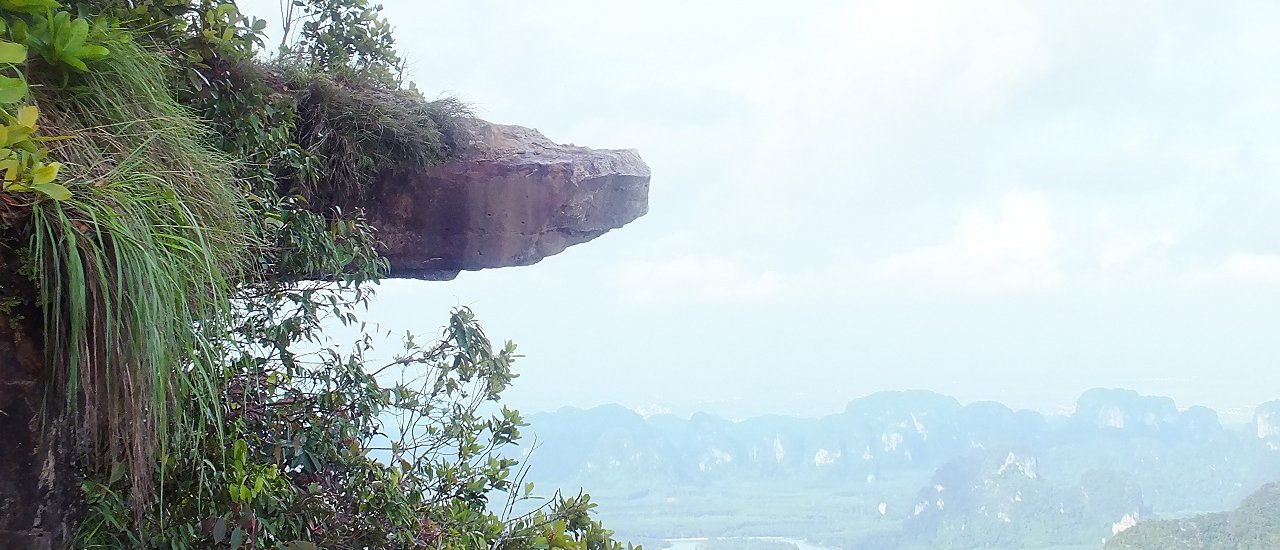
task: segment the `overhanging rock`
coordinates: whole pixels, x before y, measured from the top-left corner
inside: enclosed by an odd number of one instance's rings
[[[465,123],[458,136],[460,154],[453,160],[418,173],[385,175],[372,187],[366,207],[370,224],[378,229],[384,255],[391,261],[391,277],[442,280],[453,279],[460,271],[533,264],[568,247],[594,239],[647,213],[650,170],[634,150],[601,150],[554,143],[533,129],[475,120]]]

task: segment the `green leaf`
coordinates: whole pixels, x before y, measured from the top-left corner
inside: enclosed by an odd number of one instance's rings
[[[212,535],[215,542],[217,543],[221,543],[227,538],[228,523],[226,519],[227,518],[219,517],[215,522]]]
[[[24,143],[28,138],[31,132],[31,129],[18,124],[11,124],[13,125],[3,126],[3,132],[0,132],[0,146],[5,147],[18,146],[16,147],[23,148]]]
[[[40,15],[50,10],[60,8],[61,4],[54,0],[0,0],[0,8],[8,10]]]
[[[4,76],[0,76],[0,104],[15,103],[21,100],[27,96],[27,84],[21,79]]]
[[[88,23],[82,19],[71,20],[71,13],[63,11],[56,14],[54,19],[55,35],[55,41],[54,48],[56,52],[73,57],[88,36]]]
[[[17,158],[7,158],[0,162],[0,170],[5,171],[4,180],[7,182],[17,182],[20,164]]]
[[[84,61],[94,61],[106,58],[110,55],[110,50],[105,47],[98,45],[89,44],[81,47],[77,53],[77,56]]]
[[[33,105],[28,105],[19,109],[16,118],[18,124],[30,130],[36,130],[39,114],[39,109]]]
[[[42,193],[52,199],[59,201],[65,201],[71,198],[71,192],[65,187],[59,184],[53,183],[34,183],[29,187],[33,190]]]
[[[28,41],[29,37],[28,27],[25,21],[20,18],[12,23],[12,29],[11,36],[16,42],[24,43]]]
[[[31,173],[33,184],[35,185],[48,184],[56,180],[61,164],[57,162],[54,162],[34,168]]]
[[[88,72],[88,68],[82,60],[77,57],[65,56],[61,58],[64,63],[73,68],[81,72]]]
[[[4,41],[0,41],[0,63],[7,63],[16,64],[24,62],[27,57],[27,48],[25,45],[13,42]]]
[[[230,547],[235,550],[241,547],[244,541],[245,531],[240,527],[236,527],[231,534],[230,543]]]

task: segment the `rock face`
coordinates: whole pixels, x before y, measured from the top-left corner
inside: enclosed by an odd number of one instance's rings
[[[418,173],[384,174],[371,190],[366,208],[371,225],[377,228],[394,277],[439,280],[451,279],[463,270],[529,265],[626,224],[647,213],[650,170],[634,150],[600,150],[554,143],[533,129],[474,120],[464,123],[458,139],[460,153],[456,159]]]
[[[0,315],[0,442],[0,514],[0,549],[61,549],[69,539],[80,508],[81,493],[73,462],[73,433],[70,425],[60,414],[66,393],[46,392],[46,371],[39,333],[26,330]]]

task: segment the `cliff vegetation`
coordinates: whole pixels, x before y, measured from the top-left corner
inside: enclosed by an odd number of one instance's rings
[[[44,336],[50,416],[65,415],[75,427],[84,507],[73,546],[81,548],[621,548],[592,516],[590,497],[553,495],[529,514],[513,515],[514,501],[532,498],[533,487],[519,483],[527,467],[498,452],[520,440],[521,415],[499,405],[517,355],[514,344],[494,345],[467,309],[453,311],[439,337],[422,342],[406,334],[403,350],[385,366],[366,361],[374,337],[357,317],[388,265],[376,248],[377,235],[354,205],[379,172],[415,170],[450,157],[453,127],[468,111],[455,99],[426,101],[404,77],[389,23],[368,0],[295,0],[287,3],[285,38],[277,47],[264,44],[265,22],[244,16],[230,0],[0,0],[0,260],[0,305],[6,318]],[[349,346],[333,343],[322,328],[336,323],[360,328],[363,336]]]

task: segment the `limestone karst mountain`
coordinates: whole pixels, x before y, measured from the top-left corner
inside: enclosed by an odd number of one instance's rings
[[[844,411],[817,419],[771,416],[732,421],[708,414],[645,417],[616,405],[587,410],[569,408],[531,416],[529,432],[537,436],[536,466],[529,478],[541,485],[573,490],[582,485],[617,496],[604,505],[605,515],[620,529],[634,528],[637,535],[656,537],[659,524],[665,533],[683,536],[804,535],[857,548],[1007,547],[1054,542],[1093,545],[1134,523],[1199,511],[1230,509],[1261,484],[1280,478],[1280,457],[1269,422],[1275,404],[1260,405],[1252,425],[1225,428],[1211,409],[1195,406],[1180,410],[1171,400],[1125,390],[1097,389],[1083,393],[1070,415],[1046,415],[989,402],[962,404],[951,397],[920,391],[878,393],[852,401]],[[735,502],[771,521],[775,532],[756,533],[748,520],[692,519]],[[828,524],[809,520],[837,510]],[[693,499],[698,494],[719,495],[713,502]],[[609,507],[623,499],[634,499],[635,505]],[[696,532],[707,525],[725,532]]]

